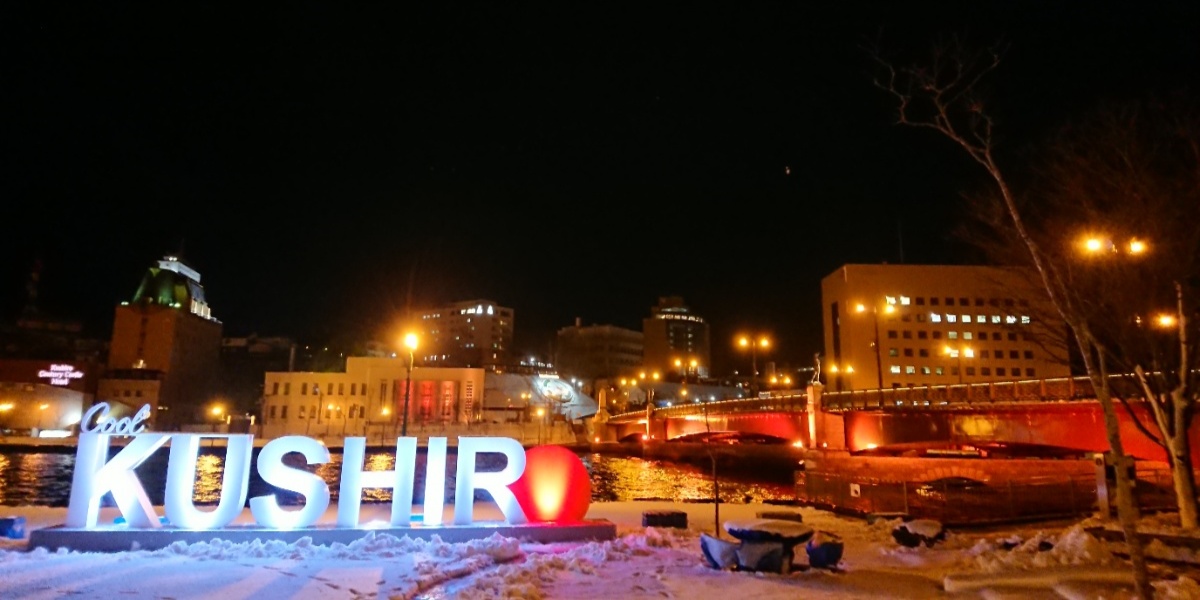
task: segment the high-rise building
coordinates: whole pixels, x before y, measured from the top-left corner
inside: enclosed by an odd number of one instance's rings
[[[832,390],[853,390],[1063,377],[1070,375],[1065,343],[1066,327],[1050,306],[1033,273],[1025,269],[986,266],[846,264],[821,280],[824,336],[823,377]]]
[[[574,326],[559,329],[556,336],[555,365],[562,376],[590,381],[628,376],[637,372],[643,366],[643,333],[610,325],[596,325],[584,326],[578,318]]]
[[[146,404],[151,406],[153,426],[161,430],[169,430],[185,424],[203,421],[207,402],[211,401],[220,365],[222,323],[213,317],[200,282],[200,274],[176,256],[167,255],[145,273],[131,300],[116,307],[106,375],[99,382],[96,400],[120,403],[134,409]]]
[[[511,363],[514,320],[514,311],[510,308],[500,307],[494,301],[481,299],[458,302],[442,307],[426,310],[418,313],[414,324],[419,330],[420,342],[413,360],[419,366],[454,368],[479,368],[494,372],[503,372]]]
[[[710,327],[704,318],[692,312],[680,296],[668,296],[658,298],[658,304],[652,308],[652,316],[643,319],[644,364],[647,370],[659,372],[672,379],[681,379],[685,374],[689,377],[709,377],[711,369]]]

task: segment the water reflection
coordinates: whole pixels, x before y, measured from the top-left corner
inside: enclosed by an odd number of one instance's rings
[[[665,500],[685,502],[711,501],[713,494],[712,470],[689,464],[614,455],[586,453],[581,458],[591,477],[593,501]],[[35,505],[63,507],[68,504],[75,457],[73,453],[14,451],[0,449],[0,505]],[[721,501],[727,503],[789,501],[795,498],[790,473],[757,472],[749,468],[723,468],[719,473]],[[225,448],[201,448],[197,461],[193,502],[197,505],[216,505],[223,485]],[[162,505],[169,452],[159,450],[135,470],[151,502],[156,505]],[[289,452],[282,459],[287,466],[313,473],[329,483],[331,500],[337,502],[343,455],[334,452],[329,463],[309,465],[303,455]],[[302,495],[266,484],[257,473],[258,448],[252,458],[248,497],[273,494],[281,506],[297,506],[306,502]],[[385,451],[368,451],[364,458],[364,471],[386,471],[395,469],[395,454]],[[424,501],[426,455],[423,450],[417,453],[412,502],[418,504]],[[482,453],[477,456],[477,471],[500,471],[506,463],[503,454]],[[446,498],[453,498],[457,467],[456,452],[447,454],[444,493]],[[390,502],[393,494],[389,488],[366,488],[363,494],[363,503]],[[475,500],[491,500],[489,492],[476,490]],[[109,493],[101,503],[107,506],[115,505]]]
[[[0,454],[0,505],[34,504],[29,499],[44,498],[62,498],[61,506],[65,506],[69,496],[74,464],[74,455],[36,453],[32,454],[20,453],[16,454]]]
[[[197,458],[196,467],[196,473],[194,483],[194,501],[200,503],[216,502],[219,498],[223,483],[222,478],[224,471],[224,456],[218,456],[214,454],[202,454]]]
[[[581,457],[591,476],[593,501],[666,500],[686,502],[691,501],[711,501],[714,494],[712,473],[693,465],[630,457],[595,454],[586,454]],[[717,471],[721,502],[736,503],[791,500],[795,497],[794,489],[775,475],[765,474],[725,473]]]

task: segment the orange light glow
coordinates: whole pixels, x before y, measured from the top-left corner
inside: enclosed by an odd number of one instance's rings
[[[526,467],[521,477],[509,487],[530,522],[579,522],[586,514],[591,500],[591,482],[586,468],[579,457],[572,451],[562,446],[552,445],[535,447],[526,451]]]

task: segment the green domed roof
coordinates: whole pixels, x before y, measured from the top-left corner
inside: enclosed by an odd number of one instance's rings
[[[149,268],[143,277],[132,299],[131,304],[149,304],[187,309],[191,312],[211,319],[204,294],[204,290],[199,281],[199,273],[184,263],[177,257],[168,255],[158,262],[158,266]]]

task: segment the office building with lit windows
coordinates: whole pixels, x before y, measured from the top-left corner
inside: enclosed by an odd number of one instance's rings
[[[663,373],[664,378],[679,379],[686,373],[688,377],[709,377],[711,368],[710,326],[703,317],[691,311],[680,296],[659,297],[657,305],[653,307],[651,316],[643,319],[643,357],[645,370]]]
[[[1026,269],[987,266],[846,264],[821,280],[824,338],[824,380],[831,390],[852,390],[961,384],[1067,377],[1070,373],[1066,352],[1066,326],[1051,308],[1035,274]]]
[[[450,368],[479,368],[493,372],[503,372],[511,363],[511,357],[514,326],[514,313],[512,309],[499,306],[493,301],[480,299],[457,302],[446,306],[421,311],[416,316],[414,325],[421,340],[413,360],[419,366]]]

